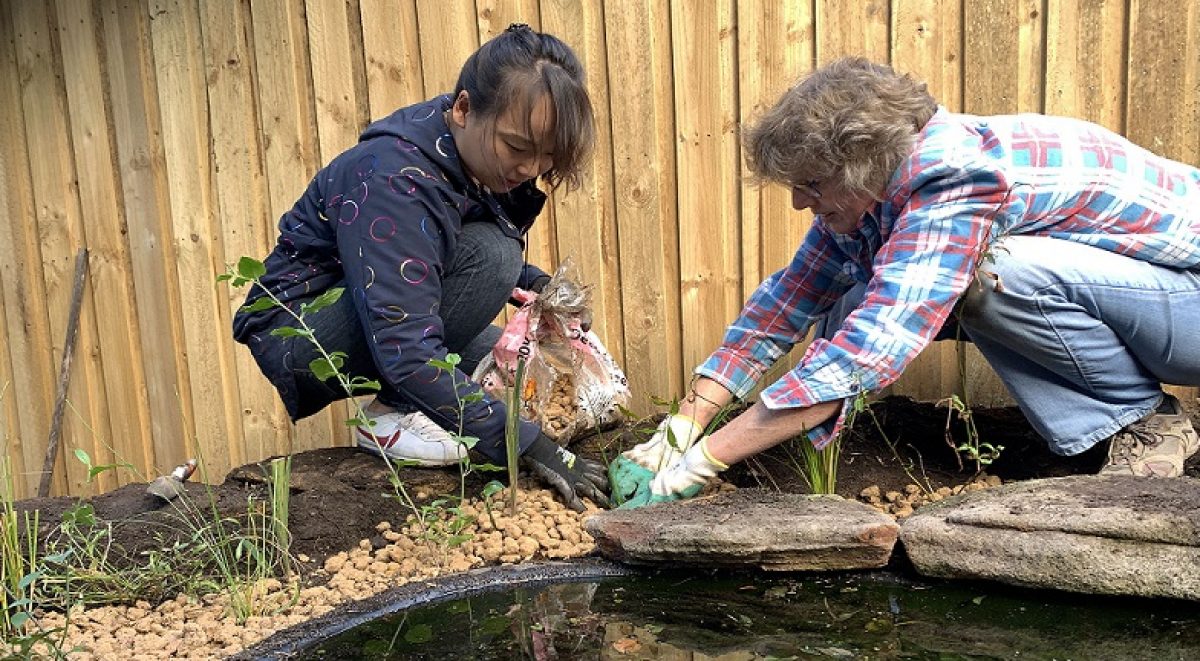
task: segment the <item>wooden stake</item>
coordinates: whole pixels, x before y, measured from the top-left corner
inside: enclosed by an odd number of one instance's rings
[[[63,414],[70,375],[73,351],[76,339],[86,273],[88,250],[82,247],[76,255],[72,295],[60,368],[56,396],[45,459],[38,491],[38,497],[48,497],[61,431]]]

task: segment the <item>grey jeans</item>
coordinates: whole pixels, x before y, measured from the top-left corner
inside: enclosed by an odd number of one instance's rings
[[[464,224],[455,253],[442,278],[442,296],[438,314],[444,325],[444,340],[448,351],[461,355],[460,369],[469,376],[500,338],[501,330],[490,323],[507,303],[520,275],[524,260],[520,243],[504,234],[498,226],[489,221]],[[249,343],[251,351],[263,372],[276,388],[293,421],[312,415],[347,395],[335,384],[322,382],[309,370],[309,364],[321,355],[306,338],[276,338],[265,332]],[[371,357],[363,324],[347,291],[334,305],[316,312],[306,319],[323,347],[330,352],[340,351],[347,355],[342,369],[349,375],[378,380],[380,374]],[[398,393],[384,382],[378,395],[379,401],[402,410],[414,408]]]

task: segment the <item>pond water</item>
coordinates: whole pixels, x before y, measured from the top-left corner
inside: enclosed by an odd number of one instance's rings
[[[374,621],[327,640],[298,656],[304,659],[720,659],[724,661],[758,659],[1200,659],[1200,604],[1174,601],[1124,599],[1011,589],[991,584],[917,582],[896,573],[791,576],[667,574],[512,590],[413,609]]]

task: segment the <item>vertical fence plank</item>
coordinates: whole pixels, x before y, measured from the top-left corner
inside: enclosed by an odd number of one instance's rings
[[[52,363],[53,356],[45,286],[41,276],[42,258],[38,231],[21,92],[24,69],[18,66],[16,51],[16,13],[21,3],[8,0],[0,4],[0,208],[6,209],[6,220],[0,223],[0,285],[5,303],[5,315],[3,359],[11,368],[8,386],[0,412],[7,420],[4,450],[10,459],[14,488],[18,494],[33,495],[39,481],[45,443],[48,434],[54,390]]]
[[[943,105],[956,112],[962,105],[962,29],[960,8],[957,3],[947,3],[934,0],[894,2],[891,23],[892,42],[891,63],[897,71],[911,74],[927,83],[930,93]],[[894,394],[902,394],[921,400],[937,400],[955,392],[958,385],[958,343],[950,341],[932,343],[910,366],[890,391]]]
[[[605,20],[610,80],[619,78],[622,95],[611,99],[614,181],[620,252],[622,306],[625,322],[625,364],[633,397],[633,410],[644,413],[652,409],[649,397],[671,397],[681,394],[685,370],[683,366],[679,304],[679,270],[677,240],[677,222],[672,69],[669,8],[664,0],[646,0],[626,3],[605,3]]]
[[[121,277],[132,278],[137,316],[136,338],[140,346],[144,373],[150,438],[143,441],[153,474],[179,464],[186,458],[184,421],[192,416],[190,401],[180,397],[182,384],[186,381],[186,364],[177,348],[184,345],[179,289],[174,270],[176,261],[165,177],[157,94],[150,54],[149,25],[144,5],[135,0],[104,3],[102,19],[105,60],[111,101],[116,167],[120,179],[122,208],[128,232],[129,272]]]
[[[258,116],[253,80],[254,62],[248,35],[250,23],[248,2],[203,2],[201,10],[209,118],[212,124],[213,189],[219,227],[216,252],[225,264],[233,264],[242,256],[263,257],[273,243],[273,227],[268,210],[267,194],[259,139]],[[232,342],[230,329],[232,317],[244,299],[245,293],[223,285],[216,285],[223,304],[219,320],[226,331],[215,338],[214,345],[226,347],[233,353],[236,379],[229,384],[240,397],[239,415],[242,428],[242,443],[229,448],[230,459],[236,466],[250,457],[263,457],[286,451],[290,434],[289,422],[281,402],[265,384],[259,369],[248,351]]]
[[[269,251],[278,234],[277,219],[290,210],[319,168],[315,103],[310,76],[310,58],[303,0],[283,0],[276,2],[253,2],[251,8],[254,60],[254,76],[267,198],[266,231]],[[330,446],[347,435],[336,406],[298,422],[291,431],[290,451],[294,452]],[[264,392],[273,399],[276,394],[265,378],[259,375],[241,388]]]
[[[740,123],[743,128],[778,100],[783,93],[803,75],[811,71],[815,56],[812,3],[806,0],[790,0],[786,2],[762,4],[743,2],[738,3],[738,100]],[[812,212],[793,210],[788,186],[772,183],[761,186],[744,183],[741,187],[741,300],[746,300],[762,280],[788,264],[812,223]],[[768,385],[797,363],[806,343],[802,343],[760,380],[760,387]],[[744,155],[739,151],[738,158],[741,163]]]
[[[741,308],[739,200],[739,142],[737,136],[736,24],[731,0],[709,3],[672,2],[671,18],[675,91],[677,180],[680,192],[678,203],[681,312],[685,365],[701,363],[723,338],[726,323],[736,315]]]
[[[427,97],[452,92],[464,61],[479,45],[474,0],[416,0],[420,50],[425,93]]]
[[[890,10],[887,0],[871,0],[861,3],[848,3],[837,0],[817,0],[815,21],[816,33],[816,55],[818,64],[823,64],[842,56],[859,55],[875,61],[886,62],[889,55],[889,22]]]
[[[23,464],[19,461],[21,451],[18,407],[13,392],[14,373],[8,352],[0,352],[0,499],[11,501],[20,497],[29,490]],[[9,329],[7,309],[10,305],[6,301],[4,281],[5,277],[4,272],[0,270],[0,329]],[[4,180],[2,163],[0,165],[0,184]],[[0,202],[4,196],[0,194]]]
[[[535,30],[542,30],[541,19],[538,0],[476,0],[476,12],[480,43],[484,42],[500,33],[513,23],[524,23],[529,25]]]
[[[743,127],[777,102],[783,93],[803,75],[810,71],[815,57],[815,45],[810,1],[791,0],[764,6],[743,2],[738,5],[738,67],[740,121]],[[788,264],[811,224],[812,216],[810,212],[797,212],[791,208],[790,189],[778,183],[764,186],[746,185],[742,187],[742,297],[747,298],[764,278]]]
[[[227,295],[216,287],[212,277],[225,267],[219,244],[220,227],[217,223],[210,152],[211,134],[204,59],[201,42],[201,19],[195,0],[148,0],[156,77],[158,82],[166,177],[173,224],[188,373],[186,397],[190,397],[194,418],[188,425],[194,425],[195,450],[188,453],[201,458],[202,474],[207,480],[220,479],[242,446],[241,404],[238,390],[233,347],[221,340],[229,336]]]
[[[308,35],[311,50],[312,80],[316,102],[321,162],[327,162],[355,144],[367,121],[366,85],[361,46],[361,30],[356,6],[347,1],[307,0]]]
[[[964,110],[976,114],[1003,114],[1021,112],[1040,112],[1043,107],[1044,76],[1043,61],[1045,50],[1043,25],[1045,12],[1042,0],[979,0],[964,4],[965,69]],[[1091,35],[1080,35],[1085,39]]]
[[[1043,0],[979,0],[964,4],[964,111],[975,114],[1005,114],[1021,112],[1040,112],[1044,106],[1045,73],[1043,60],[1045,51],[1044,34],[1045,9]],[[964,377],[963,386],[969,405],[1003,405],[1012,403],[1006,389],[973,345],[960,345]]]
[[[597,3],[584,0],[543,0],[541,10],[542,28],[569,43],[582,61],[585,69],[586,83],[596,117],[596,145],[591,162],[585,165],[582,185],[577,191],[558,191],[551,197],[557,222],[556,244],[560,257],[570,256],[580,269],[581,276],[592,288],[593,328],[619,363],[624,361],[619,254],[613,187],[611,122],[609,110],[610,98],[603,8]],[[621,91],[618,102],[623,103],[625,94]]]
[[[24,112],[27,143],[31,158],[32,190],[37,212],[36,222],[42,249],[41,255],[50,322],[51,339],[55,344],[55,372],[59,363],[70,303],[76,251],[86,246],[86,235],[82,224],[77,176],[69,141],[70,127],[64,82],[59,75],[62,65],[59,49],[59,31],[53,27],[53,7],[46,3],[23,5],[15,17],[18,66],[22,74],[21,97]],[[87,470],[72,456],[75,448],[85,449],[95,458],[112,438],[109,415],[105,404],[105,388],[99,356],[95,308],[92,303],[93,283],[89,282],[83,297],[76,350],[73,363],[61,443],[54,484],[57,493],[88,493]],[[67,481],[60,481],[65,467]]]
[[[423,100],[425,95],[415,0],[360,0],[361,19],[370,117],[372,121],[386,116],[397,109]]]
[[[1090,120],[1119,132],[1124,132],[1124,101],[1127,25],[1126,2],[1113,0],[1049,0],[1047,9],[1046,80],[1045,111],[1050,114],[1074,116]]]
[[[955,112],[962,111],[962,17],[960,5],[956,2],[950,3],[938,0],[908,0],[894,3],[891,21],[892,44],[891,63],[898,71],[914,75],[927,83],[930,91],[940,104]]]
[[[1133,0],[1130,7],[1129,66],[1131,72],[1127,96],[1128,111],[1127,134],[1134,141],[1158,154],[1200,166],[1200,34],[1200,2],[1193,0],[1173,5],[1145,0]]]
[[[102,71],[101,47],[94,2],[58,2],[56,19],[61,31],[64,81],[66,86],[73,152],[78,171],[81,220],[89,250],[89,284],[92,292],[103,300],[103,311],[95,320],[99,345],[99,368],[105,384],[106,404],[111,418],[111,438],[96,440],[94,458],[97,463],[111,464],[114,456],[133,465],[143,475],[150,474],[153,464],[149,412],[145,404],[146,390],[133,287],[128,274],[132,267],[126,242],[128,231],[123,209],[118,201],[121,171],[115,158],[114,140],[109,131],[110,115],[102,83],[108,79],[108,71]],[[110,471],[97,476],[97,489],[106,490],[116,487],[118,474]],[[138,477],[121,472],[122,483]]]
[[[311,56],[313,93],[315,97],[320,161],[326,163],[355,144],[369,117],[361,24],[357,4],[349,1],[307,0],[308,33]],[[335,426],[343,429],[333,432],[337,444],[349,444],[349,432],[339,423],[350,417],[346,402],[335,402],[330,408]]]

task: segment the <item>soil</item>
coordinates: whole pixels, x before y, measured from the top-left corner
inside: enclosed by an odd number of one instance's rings
[[[574,532],[583,518],[567,511],[546,491],[523,492],[523,514],[489,523],[480,504],[470,506],[479,524],[471,529],[478,539],[463,545],[462,555],[437,567],[402,537],[412,531],[404,526],[408,509],[393,497],[388,472],[379,459],[355,448],[331,448],[294,455],[292,464],[290,518],[293,554],[299,559],[303,587],[313,588],[327,582],[344,599],[365,596],[399,582],[502,563],[577,557],[591,553],[591,538]],[[879,509],[903,516],[919,505],[917,496],[964,487],[981,488],[1009,481],[1095,472],[1104,462],[1104,447],[1071,458],[1053,456],[1016,408],[974,409],[973,418],[981,440],[1004,448],[982,476],[968,459],[962,467],[947,440],[947,409],[892,396],[871,406],[879,427],[864,413],[843,445],[838,471],[836,492],[844,497],[870,501]],[[187,540],[191,527],[181,520],[181,507],[145,493],[144,485],[133,484],[90,500],[97,518],[112,523],[112,545],[130,565],[141,566],[147,552]],[[246,514],[248,502],[261,501],[267,493],[263,465],[253,464],[234,469],[220,485],[188,484],[187,491],[192,500],[231,518]],[[722,478],[739,487],[766,487],[788,492],[810,492],[792,458],[796,451],[785,444],[728,470]],[[598,459],[608,458],[648,437],[657,421],[650,419],[582,439],[571,446],[578,454]],[[409,468],[400,470],[407,491],[420,505],[459,491],[458,469]],[[18,501],[17,510],[39,510],[41,537],[51,534],[67,510],[78,503],[72,498]],[[361,570],[371,583],[362,593],[345,588],[343,568]],[[478,495],[489,480],[506,478],[495,474],[469,474],[465,493]],[[164,593],[162,610],[183,610],[195,602]],[[949,432],[955,447],[967,439],[962,420],[950,419]],[[232,653],[255,642],[244,637],[214,649],[213,653]],[[263,634],[327,610],[314,608],[284,622],[266,626]],[[503,537],[532,535],[530,520],[540,526],[536,541],[507,542]],[[125,617],[155,609],[157,604],[143,601],[120,615]],[[1188,462],[1186,475],[1200,478],[1200,453]],[[487,536],[495,537],[497,548],[485,549]],[[561,530],[545,533],[559,523]],[[1187,411],[1196,420],[1195,406]]]

